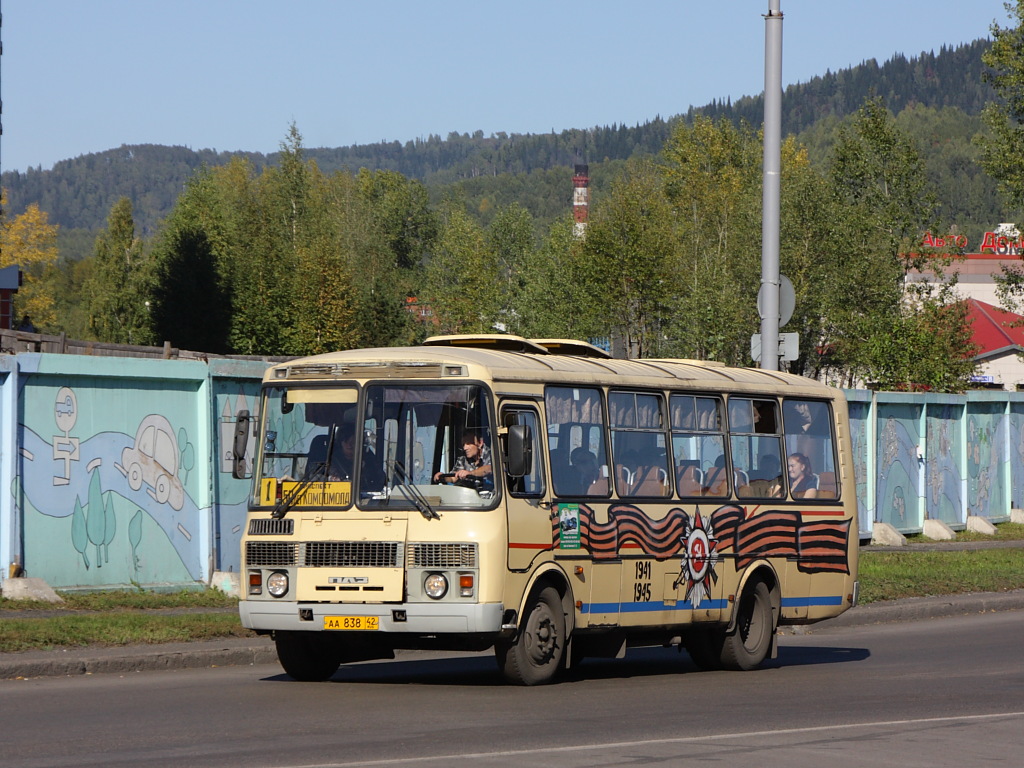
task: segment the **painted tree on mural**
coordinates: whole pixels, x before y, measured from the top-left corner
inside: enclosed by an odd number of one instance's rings
[[[83,507],[76,496],[72,519],[72,545],[82,556],[86,569],[91,568],[91,562],[88,554],[90,545],[95,549],[95,564],[98,569],[109,560],[109,546],[114,540],[117,528],[111,492],[104,494],[101,488],[99,470],[91,472],[87,506]]]

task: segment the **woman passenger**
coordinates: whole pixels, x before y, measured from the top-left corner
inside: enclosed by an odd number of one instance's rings
[[[788,458],[788,471],[792,496],[796,498],[815,498],[817,494],[817,478],[812,471],[810,461],[806,455],[799,453],[791,453]]]

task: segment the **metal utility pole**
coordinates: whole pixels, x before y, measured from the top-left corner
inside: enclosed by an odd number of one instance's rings
[[[769,0],[769,11],[765,17],[765,66],[763,176],[761,311],[761,369],[776,371],[779,367],[779,324],[780,248],[780,185],[781,163],[782,31],[783,15],[780,9],[780,0]]]

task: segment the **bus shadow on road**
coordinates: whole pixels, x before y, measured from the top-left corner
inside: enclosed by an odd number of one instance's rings
[[[331,679],[330,683],[349,684],[488,687],[505,685],[493,656],[487,653],[446,658],[410,659],[343,665]],[[561,675],[561,682],[636,678],[702,672],[684,651],[673,648],[639,648],[629,650],[623,659],[589,658]],[[869,649],[826,646],[783,647],[779,647],[778,658],[766,661],[761,668],[766,670],[802,666],[835,664],[862,661],[870,657]],[[263,679],[269,682],[292,682],[289,676],[282,674]]]
[[[765,662],[765,668],[817,665],[864,661],[871,656],[869,649],[826,646],[811,646],[789,647],[781,646],[778,651],[778,658]]]

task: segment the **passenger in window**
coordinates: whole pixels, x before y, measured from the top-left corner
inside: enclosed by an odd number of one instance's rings
[[[581,446],[573,450],[570,456],[570,462],[575,474],[570,492],[581,495],[589,493],[591,487],[600,477],[597,458],[592,452],[585,447]]]
[[[796,498],[816,498],[818,478],[813,474],[810,461],[805,454],[793,453],[788,456],[788,471],[792,496]]]
[[[810,404],[802,401],[797,401],[792,404],[796,423],[789,430],[799,433],[807,433],[811,432],[813,418],[811,412]]]
[[[356,456],[356,448],[362,431],[354,429],[350,426],[339,441],[333,453],[326,475],[327,481],[348,481],[352,480]],[[364,492],[378,491],[386,485],[386,478],[380,464],[364,444],[361,460],[362,464],[362,472],[361,487]]]
[[[784,496],[784,491],[778,457],[769,454],[761,457],[758,469],[754,478],[750,480],[748,484],[738,489],[737,494],[742,497],[775,498],[780,498]]]
[[[472,430],[467,430],[462,436],[462,455],[457,458],[452,473],[437,472],[434,477],[435,482],[473,484],[485,488],[493,488],[493,477],[490,450],[483,438]]]
[[[781,483],[781,474],[780,463],[778,457],[772,454],[768,454],[761,457],[757,475],[757,479],[772,480]]]

